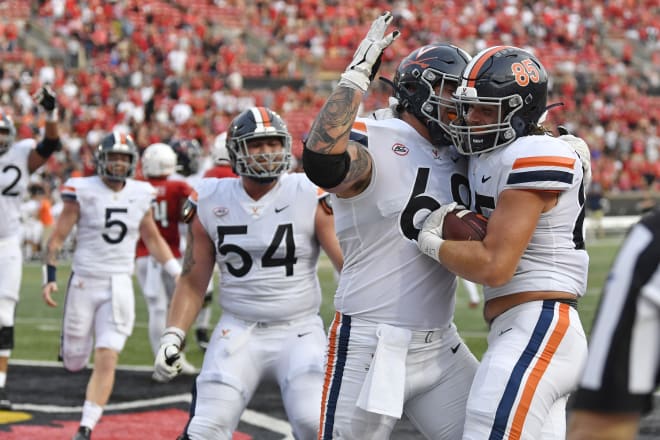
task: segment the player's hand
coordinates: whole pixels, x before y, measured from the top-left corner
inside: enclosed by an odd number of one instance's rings
[[[418,236],[418,248],[425,254],[439,262],[439,249],[443,242],[443,225],[446,214],[456,209],[466,209],[461,205],[457,205],[456,201],[442,206],[430,214],[426,219]]]
[[[385,32],[393,17],[390,12],[385,12],[373,22],[369,31],[358,47],[354,54],[353,59],[341,77],[339,84],[366,92],[370,84],[378,70],[383,52],[401,33],[397,30],[385,36]]]
[[[586,189],[589,187],[592,177],[591,166],[590,161],[591,159],[589,147],[584,140],[571,134],[565,127],[560,125],[557,128],[560,135],[558,138],[568,143],[578,155],[582,163],[584,188]]]
[[[47,305],[51,307],[57,307],[57,302],[52,299],[52,293],[58,291],[57,283],[53,281],[54,282],[49,282],[42,287],[42,296]]]
[[[57,106],[56,95],[49,85],[44,85],[35,93],[33,97],[34,101],[38,103],[44,110],[48,112],[52,112]]]
[[[181,352],[185,336],[185,332],[177,327],[168,327],[164,332],[160,340],[160,345],[155,359],[154,370],[152,377],[155,381],[163,383],[168,382],[180,374],[182,369],[181,356]]]

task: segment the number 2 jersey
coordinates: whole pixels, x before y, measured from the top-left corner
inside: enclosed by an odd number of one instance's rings
[[[536,228],[511,280],[502,287],[484,287],[485,300],[520,292],[533,291],[561,291],[581,296],[585,293],[589,260],[584,243],[584,192],[582,184],[583,174],[580,159],[567,143],[551,136],[538,135],[521,137],[508,146],[470,158],[469,167],[472,210],[489,218],[501,192],[510,189],[554,191],[558,193],[557,204],[550,210],[541,214]]]
[[[415,330],[445,329],[452,322],[455,302],[456,277],[434,260],[420,252],[415,242],[426,216],[441,205],[456,201],[466,204],[468,193],[466,173],[466,160],[452,148],[435,148],[412,127],[402,120],[394,118],[379,120],[357,118],[350,139],[366,146],[373,160],[373,170],[370,185],[360,194],[351,198],[342,198],[332,195],[336,231],[344,257],[344,264],[335,298],[335,309],[341,313],[378,323],[383,323]]]
[[[99,176],[69,178],[62,187],[62,199],[77,202],[80,208],[80,215],[76,230],[76,247],[73,257],[72,268],[73,272],[90,277],[103,277],[115,274],[132,274],[134,267],[135,251],[139,233],[139,225],[149,209],[156,193],[152,185],[146,182],[127,179],[123,188],[116,192],[109,188]]]
[[[29,183],[28,158],[30,153],[35,146],[35,141],[32,139],[25,139],[13,144],[4,154],[0,155],[0,210],[2,214],[0,221],[0,240],[12,236],[20,235],[21,227],[21,205]]]
[[[321,302],[321,288],[316,274],[320,248],[315,231],[315,216],[319,195],[317,187],[303,174],[284,174],[272,189],[256,202],[245,191],[241,179],[221,178],[204,178],[189,199],[197,205],[197,216],[215,246],[217,264],[221,273],[220,304],[223,309],[245,320],[254,321],[276,321],[291,320],[318,313]]]

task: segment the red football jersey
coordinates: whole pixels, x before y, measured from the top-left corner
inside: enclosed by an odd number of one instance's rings
[[[238,177],[232,170],[231,166],[227,165],[226,166],[220,165],[216,165],[205,172],[204,177],[224,178],[229,177]]]
[[[148,178],[147,181],[153,185],[157,192],[156,200],[152,204],[152,213],[155,221],[161,234],[170,247],[172,252],[176,258],[181,258],[180,245],[180,235],[178,226],[181,221],[181,209],[192,189],[188,183],[182,180],[169,180],[165,178]],[[136,251],[136,257],[148,256],[149,252],[141,239],[139,239]]]

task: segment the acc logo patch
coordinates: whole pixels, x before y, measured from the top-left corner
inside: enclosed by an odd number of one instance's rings
[[[225,207],[217,207],[213,209],[214,216],[221,217],[228,214],[229,212],[229,208]]]
[[[392,151],[396,154],[400,156],[404,156],[408,154],[409,150],[405,145],[398,143],[397,143],[392,146]]]

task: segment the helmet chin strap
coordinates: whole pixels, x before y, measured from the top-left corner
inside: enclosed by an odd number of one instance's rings
[[[251,180],[257,183],[262,185],[266,185],[278,180],[279,176],[273,177],[264,177],[262,178],[250,176],[244,176]]]

